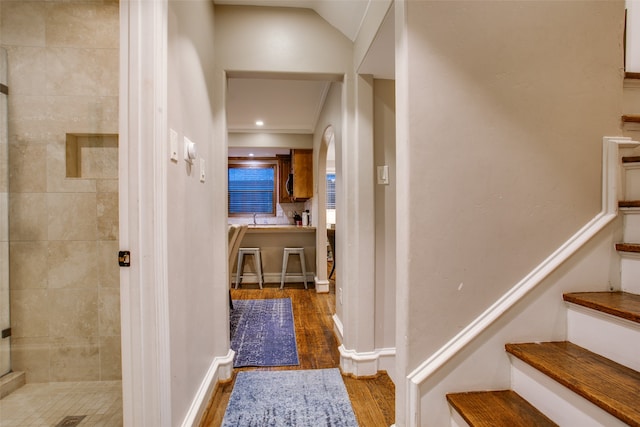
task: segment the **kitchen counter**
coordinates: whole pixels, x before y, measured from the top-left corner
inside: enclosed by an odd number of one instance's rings
[[[260,224],[254,225],[252,224],[248,226],[247,233],[261,233],[268,232],[266,233],[276,232],[307,233],[316,231],[316,228],[312,226],[298,226],[292,225],[264,224]]]
[[[304,226],[269,224],[250,224],[241,242],[241,247],[260,247],[262,262],[263,279],[265,283],[280,283],[283,260],[284,247],[303,247],[305,254],[307,281],[313,283],[315,278],[316,262],[316,226]],[[243,283],[257,283],[253,257],[249,257],[245,262]],[[301,271],[299,256],[290,256],[287,271],[294,275]],[[233,276],[237,272],[235,265],[232,271]],[[291,278],[286,281],[302,282]]]

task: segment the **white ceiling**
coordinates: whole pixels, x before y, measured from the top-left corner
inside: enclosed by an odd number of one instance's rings
[[[295,133],[304,134],[313,133],[330,85],[328,81],[299,80],[259,78],[229,78],[227,92],[227,126],[229,132],[250,132]],[[259,127],[256,123],[257,119],[263,121],[264,125]]]
[[[242,5],[280,7],[285,7],[308,8],[312,9],[351,40],[354,41],[360,29],[361,24],[369,4],[369,0],[213,0],[217,4]]]
[[[252,76],[233,75],[228,79],[227,106],[227,124],[229,132],[299,133],[304,134],[313,133],[331,82],[326,80],[300,79],[278,75]],[[368,6],[370,0],[213,0],[218,4],[311,8],[352,41],[356,38]],[[394,47],[393,16],[391,12],[378,34],[359,71],[365,74],[371,74],[378,78],[394,79]],[[260,127],[254,123],[258,120],[264,121],[264,125]]]

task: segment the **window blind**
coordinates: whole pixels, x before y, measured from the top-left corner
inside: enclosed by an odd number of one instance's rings
[[[275,214],[275,166],[248,167],[236,166],[230,165],[228,171],[228,203],[230,215],[252,214],[256,213],[261,214]]]

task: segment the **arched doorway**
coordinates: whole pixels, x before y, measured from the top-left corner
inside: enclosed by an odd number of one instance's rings
[[[328,222],[327,219],[327,171],[328,166],[335,172],[335,150],[334,145],[335,133],[332,125],[328,125],[325,129],[322,136],[318,152],[318,165],[316,172],[317,193],[316,194],[317,200],[315,216],[317,217],[316,226],[317,279],[316,288],[317,292],[329,292],[329,283],[327,269],[327,235],[326,231]],[[330,218],[330,223],[335,225],[335,209],[333,218]]]

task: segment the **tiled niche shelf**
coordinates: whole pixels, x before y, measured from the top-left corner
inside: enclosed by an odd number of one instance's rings
[[[66,133],[66,178],[103,179],[114,179],[118,177],[118,134],[84,134]]]

